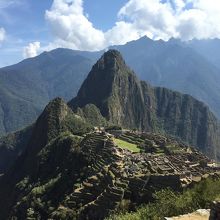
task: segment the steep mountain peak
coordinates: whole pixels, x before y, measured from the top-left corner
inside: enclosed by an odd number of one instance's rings
[[[63,117],[64,118],[67,113],[68,106],[67,105],[63,99],[58,97],[56,98],[49,103],[46,107],[44,111],[44,113],[49,114],[47,113],[52,114],[56,114],[61,121]]]
[[[102,116],[106,117],[110,122],[115,123],[120,123],[124,125],[132,124],[132,126],[139,126],[139,118],[133,117],[134,112],[132,110],[139,112],[139,110],[132,107],[136,105],[135,100],[139,106],[140,111],[144,110],[143,109],[143,98],[140,81],[139,81],[134,73],[126,64],[119,51],[114,50],[110,50],[104,54],[93,67],[87,78],[84,82],[78,93],[77,97],[70,102],[70,106],[75,110],[79,107],[82,108],[89,104],[93,104],[100,109]],[[124,115],[130,116],[131,121],[124,122]]]
[[[50,140],[56,137],[61,130],[62,128],[62,122],[63,122],[65,118],[71,110],[70,110],[65,102],[65,101],[60,98],[55,98],[57,99],[52,100],[46,107],[36,122],[33,131],[31,139],[31,141],[28,146],[30,146],[28,150],[32,153],[38,152],[41,148],[47,144]]]
[[[119,70],[125,68],[127,68],[124,60],[120,52],[116,50],[112,49],[110,49],[110,50],[104,53],[103,55],[94,66],[93,69],[101,71],[104,70],[105,70],[105,72],[101,74],[107,74],[112,73],[116,74],[119,73]]]
[[[82,85],[78,93],[77,97],[73,99],[70,103],[71,107],[75,108],[76,107],[83,107],[87,104],[93,104],[102,109],[103,105],[106,105],[108,99],[114,92],[114,90],[120,90],[127,85],[128,78],[132,78],[135,80],[136,78],[133,72],[127,67],[125,62],[121,55],[118,51],[114,50],[110,50],[104,53],[104,54],[97,62],[93,67],[88,76]],[[105,117],[109,114],[105,110],[102,112]]]
[[[8,177],[10,180],[11,176],[10,176],[16,169],[16,173],[15,179],[21,178],[24,174],[29,173],[37,173],[36,167],[37,159],[39,152],[43,149],[54,139],[58,137],[61,133],[70,132],[80,134],[89,132],[91,128],[89,124],[85,122],[81,117],[73,113],[71,109],[68,106],[63,99],[59,98],[55,98],[46,106],[44,110],[31,129],[32,134],[30,135],[30,139],[27,144],[21,155],[16,158],[20,167],[14,166],[11,167],[8,173]]]
[[[121,53],[117,50],[113,49],[111,49],[107,51],[103,54],[102,58],[103,57],[106,61],[106,59],[110,59],[123,60]]]
[[[85,122],[83,118],[78,115],[74,114],[62,98],[56,98],[50,102],[46,107],[34,125],[32,130],[32,134],[28,143],[26,150],[27,155],[29,156],[25,158],[33,158],[39,152],[53,139],[57,137],[61,132],[70,131],[76,134],[80,134],[88,132],[91,128],[89,124]]]
[[[127,43],[128,44],[132,43],[136,43],[137,44],[138,43],[143,44],[150,43],[154,43],[155,41],[150,38],[146,35],[138,39]]]

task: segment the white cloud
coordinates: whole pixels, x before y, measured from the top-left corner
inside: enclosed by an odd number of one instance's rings
[[[52,7],[50,11],[46,11],[46,19],[51,27],[52,33],[56,36],[55,44],[59,44],[63,47],[68,47],[73,49],[88,50],[97,50],[105,46],[105,40],[104,33],[100,30],[94,28],[93,25],[84,14],[83,9],[83,1],[81,0],[68,1],[64,0],[54,0]]]
[[[131,41],[135,39],[138,39],[140,35],[136,29],[134,29],[133,25],[129,23],[123,22],[125,21],[119,21],[121,22],[117,22],[113,28],[109,30],[105,33],[105,40],[106,46],[122,44],[124,44],[129,41]]]
[[[25,47],[24,46],[23,53],[23,57],[25,58],[29,58],[34,57],[38,55],[38,51],[40,50],[40,42],[32,42],[34,43],[29,43],[29,45]]]
[[[190,40],[194,38],[202,39],[205,38],[211,38],[220,37],[220,1],[212,0],[168,0],[163,3],[159,0],[129,0],[127,4],[120,10],[119,14],[122,18],[126,18],[136,29],[142,32],[146,30],[151,32],[155,39],[162,39],[166,40],[172,37],[177,37],[183,40]]]
[[[183,0],[171,0],[171,6],[173,3],[174,9],[177,11],[175,12],[180,12],[185,8],[186,4],[187,3]]]
[[[4,41],[6,37],[6,33],[5,29],[1,27],[0,30],[0,44]]]
[[[13,4],[14,3],[16,2],[13,0],[1,0],[0,3],[0,9],[6,8]]]
[[[220,38],[220,1],[214,0],[163,0],[163,2],[160,0],[130,0],[118,11],[118,20],[113,27],[105,32],[94,27],[92,23],[89,20],[89,16],[84,12],[83,5],[83,0],[54,0],[51,9],[46,12],[45,17],[55,38],[55,40],[48,45],[46,49],[53,49],[59,47],[64,47],[83,50],[97,50],[105,48],[111,45],[119,44],[123,44],[129,41],[137,39],[145,35],[151,38],[167,40],[172,37],[184,40],[189,40],[195,38],[201,39],[204,38]]]
[[[25,0],[0,0],[0,9],[4,9],[9,7],[11,6],[15,7],[13,6],[23,5]]]
[[[162,38],[166,40],[171,36],[176,37],[177,34],[175,28],[177,21],[175,20],[173,15],[174,9],[172,8],[170,3],[163,4],[158,0],[131,0],[123,7],[122,7],[118,14],[121,19],[125,19],[132,25],[134,30],[138,31],[139,35],[145,35],[149,31],[153,37],[157,39]]]

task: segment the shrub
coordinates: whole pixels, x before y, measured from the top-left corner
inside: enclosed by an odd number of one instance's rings
[[[122,127],[115,125],[111,125],[113,126],[106,127],[105,130],[106,132],[116,130],[122,130]]]
[[[175,192],[169,189],[162,190],[155,193],[154,196],[155,201],[153,202],[138,208],[136,212],[130,213],[118,213],[109,217],[108,220],[125,220],[129,219],[140,220],[158,220],[164,217],[176,216],[192,212],[198,209],[203,208],[210,208],[211,202],[220,196],[220,180],[207,179],[194,186],[193,188],[184,190],[182,193]]]

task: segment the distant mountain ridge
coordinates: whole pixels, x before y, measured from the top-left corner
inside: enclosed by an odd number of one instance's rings
[[[32,123],[39,115],[49,100],[59,96],[66,100],[70,100],[77,92],[92,66],[104,51],[95,52],[77,51],[59,48],[50,52],[45,52],[34,58],[25,60],[18,64],[0,69],[0,136],[6,133],[20,129]],[[146,37],[140,39],[121,46],[111,47],[120,51],[126,62],[135,72],[141,80],[149,81],[154,86],[159,86],[169,88],[187,94],[189,94],[207,104],[217,117],[220,118],[220,68],[219,64],[220,56],[220,40],[216,39],[212,40],[195,40],[187,42],[181,42],[180,40],[172,39],[167,42],[163,41],[154,41]]]
[[[154,41],[146,37],[144,37],[138,40],[130,42],[125,45],[111,47],[120,51],[128,65],[134,70],[141,80],[149,81],[153,86],[161,86],[187,94],[191,95],[197,99],[206,103],[215,114],[220,118],[220,66],[216,65],[217,61],[214,59],[220,60],[220,50],[218,50],[220,44],[220,40],[200,41],[183,42],[179,40],[172,39],[167,42],[161,40],[157,41]],[[213,50],[214,45],[216,45],[216,49]]]
[[[220,39],[207,39],[205,40],[194,40],[187,42],[186,43],[187,46],[189,46],[194,49],[217,67],[220,68],[220,52],[219,54],[220,48]]]
[[[77,92],[79,87],[96,59],[92,53],[75,51],[64,49],[59,49],[49,52],[45,52],[36,57],[25,60],[18,64],[0,69],[0,135],[20,129],[34,122],[48,102],[58,96],[66,100],[68,100],[74,96]],[[87,54],[85,56],[81,54]]]

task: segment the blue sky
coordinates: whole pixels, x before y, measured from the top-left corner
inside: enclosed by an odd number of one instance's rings
[[[51,41],[53,37],[50,32],[46,21],[45,20],[45,11],[51,8],[53,0],[44,0],[40,1],[32,0],[19,0],[11,1],[11,4],[6,3],[11,0],[0,0],[0,27],[4,27],[4,28],[7,33],[7,39],[2,44],[0,50],[0,67],[17,62],[22,59],[22,52],[23,48],[29,43],[37,41],[40,41],[42,45],[46,45]],[[88,14],[89,18],[96,28],[104,30],[104,31],[112,27],[117,19],[117,13],[122,6],[126,3],[126,0],[113,0],[109,1],[97,0],[84,0],[84,10],[86,14]]]
[[[85,0],[84,3],[85,12],[89,14],[89,18],[96,28],[97,28],[101,29],[105,31],[111,28],[117,20],[117,14],[119,10],[127,1],[125,0],[112,0],[108,1],[102,0]]]
[[[172,37],[179,38],[183,40],[214,38],[220,38],[220,1],[212,0],[113,0],[109,1],[97,0],[44,0],[40,1],[32,0],[0,0],[0,67],[12,64],[18,62],[24,58],[32,57],[46,50],[50,50],[59,47],[91,51],[103,49],[111,45],[119,44],[123,44],[129,41],[137,39],[145,35],[155,40],[160,39],[167,40]]]
[[[37,1],[31,0],[26,1],[16,1],[10,5],[6,5],[0,9],[0,27],[4,27],[6,34],[6,39],[2,44],[0,50],[0,66],[3,66],[17,62],[23,58],[22,55],[23,47],[27,45],[28,42],[37,41],[41,41],[46,43],[49,40],[50,36],[44,17],[45,9],[50,7],[52,3],[52,0],[44,1],[40,4],[36,4]],[[2,3],[3,4],[0,0],[0,7]]]

